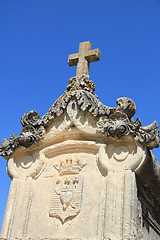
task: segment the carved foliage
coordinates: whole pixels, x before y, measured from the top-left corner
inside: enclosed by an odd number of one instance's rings
[[[131,118],[135,112],[136,108],[135,104],[132,99],[126,98],[119,98],[117,101],[117,106],[113,111],[113,112],[109,117],[101,118],[97,124],[99,130],[105,134],[108,138],[110,136],[119,139],[124,136],[131,135],[137,140],[141,142],[143,144],[151,149],[159,146],[159,127],[156,121],[153,123],[145,127],[142,127],[142,125],[138,117],[134,122],[132,118]]]
[[[93,93],[95,90],[95,83],[91,80],[90,79],[89,75],[83,75],[82,77],[78,77],[76,76],[69,79],[69,83],[67,87],[67,91],[69,91],[82,90],[82,89],[89,92]]]
[[[23,126],[23,128],[21,132],[17,138],[13,133],[10,137],[9,141],[6,139],[4,139],[0,147],[0,155],[7,159],[14,151],[16,147],[23,146],[27,148],[34,144],[38,143],[39,139],[43,137],[43,133],[44,129],[43,125],[41,125],[41,121],[39,120],[39,116],[36,111],[31,111],[26,114],[23,114],[22,119],[21,117],[21,122]]]
[[[89,111],[93,116],[104,115],[109,115],[110,113],[110,107],[106,106],[99,101],[97,96],[93,93],[95,86],[93,82],[90,79],[88,75],[85,75],[80,78],[74,77],[69,80],[69,84],[67,87],[67,91],[65,91],[63,95],[55,102],[49,110],[41,119],[42,123],[46,125],[56,116],[60,116],[66,108],[70,100],[73,98],[76,100],[77,104],[82,111]]]
[[[39,139],[43,137],[44,130],[51,121],[53,119],[57,116],[61,115],[67,107],[69,103],[73,100],[79,108],[83,111],[87,111],[91,113],[94,117],[99,117],[99,120],[97,124],[98,130],[108,137],[111,136],[119,139],[123,136],[130,135],[134,136],[134,138],[151,149],[159,146],[159,130],[158,125],[156,121],[152,124],[146,127],[142,127],[140,120],[133,121],[132,117],[136,110],[136,106],[133,100],[125,97],[119,98],[117,100],[117,104],[116,108],[113,108],[106,106],[99,101],[97,96],[94,93],[95,85],[90,79],[89,75],[85,75],[79,78],[75,77],[71,78],[67,87],[67,89],[62,96],[60,96],[45,115],[39,120],[39,114],[35,111],[31,111],[26,114],[23,114],[21,121],[23,128],[19,136],[17,138],[13,133],[10,137],[9,141],[6,139],[4,139],[0,147],[0,155],[7,159],[14,152],[15,148],[20,146],[29,147],[34,144],[38,143]]]
[[[136,111],[136,106],[133,100],[129,98],[125,97],[120,97],[122,98],[118,98],[117,101],[116,111],[119,111],[125,113],[128,117],[130,119],[132,118]]]
[[[101,131],[107,136],[115,137],[115,138],[119,139],[123,136],[132,135],[138,130],[141,125],[141,123],[139,119],[138,118],[135,122],[131,122],[126,114],[118,111],[116,111],[116,112],[110,115],[109,118],[102,119],[101,118],[97,124],[100,131]]]
[[[159,127],[156,121],[153,122],[153,123],[147,126],[143,127],[141,126],[139,129],[139,131],[137,131],[136,138],[138,140],[142,143],[145,143],[147,147],[149,147],[151,149],[155,147],[158,147],[159,145]]]

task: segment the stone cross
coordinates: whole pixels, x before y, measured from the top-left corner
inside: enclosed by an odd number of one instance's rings
[[[80,77],[85,74],[88,75],[89,73],[89,63],[92,62],[99,61],[101,56],[101,53],[99,49],[97,49],[91,50],[91,44],[88,40],[87,42],[81,42],[79,45],[79,53],[69,55],[68,60],[68,62],[69,66],[73,66],[77,65],[77,69],[76,74],[77,77]]]

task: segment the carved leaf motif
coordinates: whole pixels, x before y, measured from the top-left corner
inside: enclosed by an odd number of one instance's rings
[[[32,110],[33,111],[31,111],[26,114],[25,113],[22,115],[21,122],[22,126],[24,127],[28,125],[34,126],[38,125],[39,121],[39,117],[40,117],[38,113],[37,112]]]
[[[127,115],[123,112],[115,111],[114,113],[109,116],[109,118],[104,119],[100,119],[98,123],[97,124],[99,131],[103,132],[105,135],[109,137],[109,136],[117,138],[121,138],[123,136],[132,135],[135,139],[140,141],[140,142],[146,146],[151,149],[159,146],[159,129],[158,125],[156,121],[150,125],[143,128],[140,121],[138,117],[135,122],[132,119],[130,120]]]
[[[39,119],[39,114],[35,111],[31,111],[26,114],[23,114],[21,121],[21,122],[24,127],[18,137],[16,137],[13,133],[10,137],[9,141],[6,139],[5,138],[0,147],[0,155],[7,159],[9,158],[9,157],[14,151],[17,147],[23,146],[27,148],[34,144],[38,143],[39,139],[43,137],[44,128]]]
[[[152,149],[159,146],[159,128],[156,122],[146,127],[142,127],[140,120],[133,121],[132,117],[136,111],[136,106],[133,100],[129,98],[123,97],[117,99],[117,106],[113,108],[106,106],[99,101],[98,98],[94,92],[95,88],[95,84],[91,81],[89,75],[85,75],[79,78],[75,76],[69,80],[69,84],[66,91],[55,102],[49,110],[43,117],[39,119],[39,114],[35,111],[31,111],[26,114],[23,114],[21,121],[23,128],[19,136],[17,137],[11,134],[9,141],[5,138],[0,147],[0,155],[7,159],[14,151],[18,146],[30,147],[30,146],[38,143],[39,139],[43,137],[45,129],[51,121],[53,119],[57,116],[61,115],[67,107],[71,100],[75,102],[76,106],[83,111],[88,111],[94,116],[99,118],[97,125],[99,131],[101,131],[104,135],[119,138],[126,135],[132,135],[135,139],[139,141],[146,146]],[[101,119],[102,115],[106,119]]]

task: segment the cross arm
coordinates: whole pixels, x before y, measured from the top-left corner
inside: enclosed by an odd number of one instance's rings
[[[99,61],[101,57],[101,53],[99,49],[98,48],[93,50],[88,50],[86,55],[85,58],[86,58],[88,62],[92,62]]]
[[[73,66],[77,65],[78,61],[79,55],[78,53],[74,54],[70,54],[68,57],[68,62],[69,66]]]

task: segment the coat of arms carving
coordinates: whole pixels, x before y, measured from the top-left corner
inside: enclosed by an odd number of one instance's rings
[[[51,201],[51,205],[49,214],[52,217],[58,218],[62,223],[63,224],[68,220],[73,218],[78,215],[80,211],[82,195],[83,185],[83,177],[78,174],[81,170],[86,164],[84,161],[68,159],[65,160],[60,162],[61,163],[53,166],[57,169],[58,173],[59,171],[59,176],[58,177],[54,179],[54,188]]]

